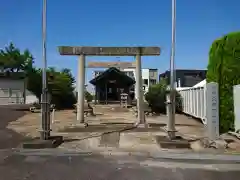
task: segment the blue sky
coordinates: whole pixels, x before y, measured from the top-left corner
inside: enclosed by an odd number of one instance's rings
[[[169,68],[169,64],[171,41],[171,0],[77,0],[48,0],[47,19],[47,54],[48,66],[54,66],[58,68],[71,68],[75,76],[77,72],[77,57],[60,56],[57,51],[57,46],[62,45],[68,45],[109,46],[133,46],[138,45],[145,46],[160,46],[162,50],[161,56],[157,57],[143,57],[143,67],[148,68],[158,68],[159,72],[163,72]],[[239,12],[240,0],[177,0],[177,23],[176,46],[176,68],[206,69],[208,59],[208,52],[212,42],[217,38],[231,31],[236,31],[240,29]],[[1,0],[0,13],[0,47],[2,48],[11,41],[20,49],[24,49],[28,48],[33,54],[36,59],[36,66],[41,66],[42,43],[41,40],[41,20],[42,0]],[[116,61],[117,57],[87,57],[88,61],[100,60],[103,61]],[[134,61],[133,57],[122,57],[120,61]],[[91,79],[91,69],[87,69],[87,79]]]

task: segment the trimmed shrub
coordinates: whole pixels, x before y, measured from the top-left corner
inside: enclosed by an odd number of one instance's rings
[[[209,63],[207,69],[208,69],[207,74],[207,82],[217,82],[219,85],[219,107],[220,129],[220,133],[224,133],[231,130],[234,130],[234,118],[233,95],[233,86],[239,84],[240,84],[240,32],[234,32],[236,33],[231,33],[221,38],[214,41],[211,47],[209,54]]]
[[[159,84],[154,85],[150,87],[148,92],[145,94],[145,98],[151,108],[153,112],[158,113],[166,114],[166,96],[168,92],[167,89],[167,83],[166,79],[164,79],[160,81]],[[182,110],[182,102],[180,94],[177,92],[175,92],[176,96],[176,112],[180,113]]]
[[[85,100],[88,102],[92,102],[93,98],[93,95],[91,94],[87,91],[85,91]]]
[[[93,100],[94,96],[92,94],[85,90],[84,94],[85,92],[84,97],[87,102],[91,102]],[[76,91],[76,100],[78,98],[78,94]]]

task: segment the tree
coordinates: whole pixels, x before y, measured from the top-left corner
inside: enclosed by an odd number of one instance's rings
[[[73,85],[75,81],[69,69],[64,69],[68,71],[58,71],[53,67],[49,67],[47,70],[47,76],[48,88],[49,92],[51,95],[51,103],[56,105],[56,108],[59,109],[71,108],[74,106],[72,105],[76,103],[76,98],[73,92],[75,90],[74,89]],[[39,99],[41,97],[42,85],[42,72],[43,71],[39,70],[35,73],[35,71],[30,77],[29,82],[35,81],[35,84],[33,85],[31,90],[37,94],[38,94]],[[38,82],[36,80],[37,78]],[[38,87],[38,89],[35,88]]]
[[[58,71],[53,67],[51,67],[47,69],[47,76],[48,88],[49,92],[51,95],[51,103],[56,105],[57,110],[58,109],[71,108],[74,106],[72,105],[76,103],[76,98],[74,94],[74,89],[73,85],[75,81],[70,71],[70,69],[68,73],[62,71]],[[29,74],[28,81],[28,90],[32,91],[39,99],[41,98],[42,88],[42,71],[43,70],[34,68],[32,72]]]
[[[5,49],[1,49],[0,52],[0,65],[5,73],[6,71],[11,72],[28,72],[32,70],[33,66],[34,60],[33,56],[28,49],[24,50],[24,51],[22,54],[19,49],[15,47],[13,43],[10,43],[9,46],[5,47]]]
[[[159,83],[155,85],[150,86],[150,87],[148,91],[145,95],[145,98],[151,108],[153,112],[166,114],[166,96],[168,92],[167,89],[167,79],[161,79]],[[181,112],[182,108],[182,103],[180,94],[177,92],[175,92],[176,96],[176,112]]]
[[[94,98],[93,95],[86,90],[85,91],[85,100],[88,102],[92,102],[93,98]]]
[[[28,49],[22,52],[11,43],[6,47],[0,51],[0,65],[2,68],[3,72],[13,72],[11,73],[20,72],[24,72],[27,78],[27,89],[32,92],[40,99],[42,91],[42,70],[33,66],[34,60],[33,56]],[[70,108],[76,103],[76,99],[74,93],[73,94],[74,89],[73,85],[75,80],[71,73],[70,69],[65,69],[58,71],[53,67],[47,68],[47,75],[48,89],[52,96],[52,103],[56,105],[56,107],[60,109],[65,108]]]
[[[27,72],[28,76],[27,77],[27,89],[36,95],[38,99],[41,99],[42,87],[42,73],[41,69],[36,68],[32,68],[32,70]]]
[[[207,82],[217,82],[219,86],[219,104],[220,132],[223,133],[229,131],[234,131],[234,117],[233,94],[233,86],[239,84],[240,84],[240,32],[231,33],[226,35],[221,38],[214,41],[211,47],[209,54],[209,61],[207,69]]]

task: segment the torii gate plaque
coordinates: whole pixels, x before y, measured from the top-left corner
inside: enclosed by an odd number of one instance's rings
[[[61,46],[60,45],[59,50],[60,55],[72,55],[79,56],[78,75],[77,83],[78,95],[77,119],[81,123],[85,124],[84,119],[84,98],[85,76],[85,56],[135,56],[136,58],[136,81],[137,91],[138,97],[137,96],[138,117],[138,123],[141,124],[146,124],[145,119],[145,117],[143,107],[143,100],[142,79],[141,56],[156,56],[160,55],[160,48],[158,47],[95,47],[79,46],[75,47],[69,46]]]

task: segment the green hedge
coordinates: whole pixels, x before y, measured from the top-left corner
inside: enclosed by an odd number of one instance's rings
[[[87,100],[87,102],[92,102],[92,101],[94,97],[92,94],[87,91],[85,91],[85,100]]]
[[[236,33],[231,33],[221,38],[214,41],[210,50],[209,55],[209,61],[207,75],[207,82],[217,82],[219,85],[219,101],[220,133],[226,132],[230,130],[234,130],[234,118],[233,95],[233,86],[239,84],[240,84],[240,32],[234,32]]]
[[[166,96],[168,92],[167,89],[167,81],[168,80],[164,79],[160,81],[159,84],[158,84],[151,86],[150,87],[148,91],[145,95],[145,98],[151,108],[153,112],[158,113],[166,114]],[[178,92],[174,92],[176,93],[176,112],[180,113],[181,111],[182,113],[182,99],[179,93]]]
[[[92,94],[85,90],[85,92],[84,97],[87,102],[92,102],[94,98],[94,96]],[[76,94],[76,100],[78,96],[78,95],[77,91]]]

